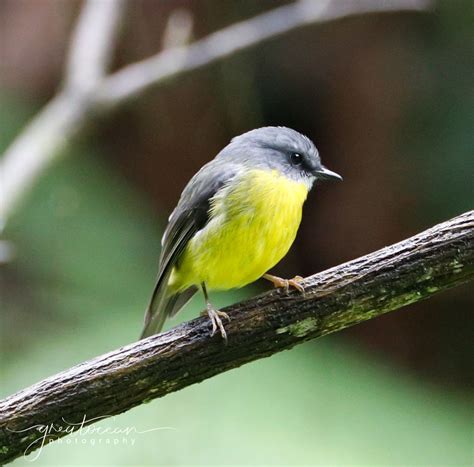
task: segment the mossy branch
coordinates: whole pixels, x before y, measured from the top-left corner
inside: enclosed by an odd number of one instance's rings
[[[304,279],[306,294],[293,291],[288,294],[278,289],[226,308],[232,320],[226,326],[229,340],[226,346],[219,334],[211,338],[208,318],[196,318],[169,331],[129,345],[55,375],[0,401],[0,461],[8,462],[41,446],[47,429],[49,438],[58,438],[68,433],[57,428],[72,424],[91,423],[95,420],[121,413],[143,403],[181,389],[248,362],[271,355],[300,343],[337,331],[429,297],[436,293],[471,280],[474,276],[474,211],[470,211],[401,242]]]

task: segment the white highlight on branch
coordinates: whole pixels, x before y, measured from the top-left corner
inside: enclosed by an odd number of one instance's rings
[[[86,92],[92,90],[105,75],[113,55],[120,23],[125,7],[125,0],[89,0],[84,6],[72,35],[65,73],[65,87],[77,92]]]
[[[178,16],[168,22],[171,29],[163,39],[164,50],[152,57],[128,66],[106,77],[105,73],[113,53],[119,23],[124,11],[124,0],[87,0],[82,11],[73,35],[65,72],[65,82],[62,90],[29,124],[7,150],[0,162],[0,230],[23,195],[45,169],[59,154],[71,137],[83,129],[91,114],[115,108],[127,100],[138,97],[152,87],[178,74],[196,69],[287,32],[309,24],[320,23],[360,14],[395,11],[419,11],[428,9],[432,0],[302,0],[277,8],[224,28],[188,46],[184,45],[191,34],[191,22]]]

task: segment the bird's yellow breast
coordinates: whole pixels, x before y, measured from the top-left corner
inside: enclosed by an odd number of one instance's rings
[[[285,256],[294,240],[301,220],[303,204],[309,191],[306,185],[292,180],[276,171],[264,170],[251,170],[231,182],[217,193],[212,200],[209,223],[191,239],[170,279],[170,286],[176,291],[205,282],[209,289],[227,289],[241,287],[258,279]]]

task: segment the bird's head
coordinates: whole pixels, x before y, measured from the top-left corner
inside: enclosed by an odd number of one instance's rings
[[[242,162],[246,167],[276,170],[293,180],[305,183],[310,189],[315,181],[334,180],[342,180],[341,176],[322,165],[318,150],[310,139],[296,131],[285,127],[262,127],[243,134],[232,139],[231,143],[222,151],[222,155],[236,162]]]

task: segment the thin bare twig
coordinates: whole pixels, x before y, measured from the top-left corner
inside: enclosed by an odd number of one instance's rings
[[[173,48],[182,47],[188,44],[192,36],[193,22],[193,18],[190,12],[184,9],[178,9],[171,12],[164,31],[162,41],[162,50],[173,49]]]
[[[64,87],[70,92],[85,92],[92,91],[104,77],[110,64],[115,49],[119,28],[126,4],[124,0],[90,0],[85,3],[71,38],[70,47],[65,72]]]
[[[224,28],[197,41],[188,46],[162,52],[154,56],[123,68],[107,78],[97,96],[102,105],[116,106],[141,94],[154,85],[177,74],[194,70],[247,48],[306,25],[331,21],[355,15],[405,10],[425,10],[430,4],[429,0],[301,0],[297,2],[283,6]]]

